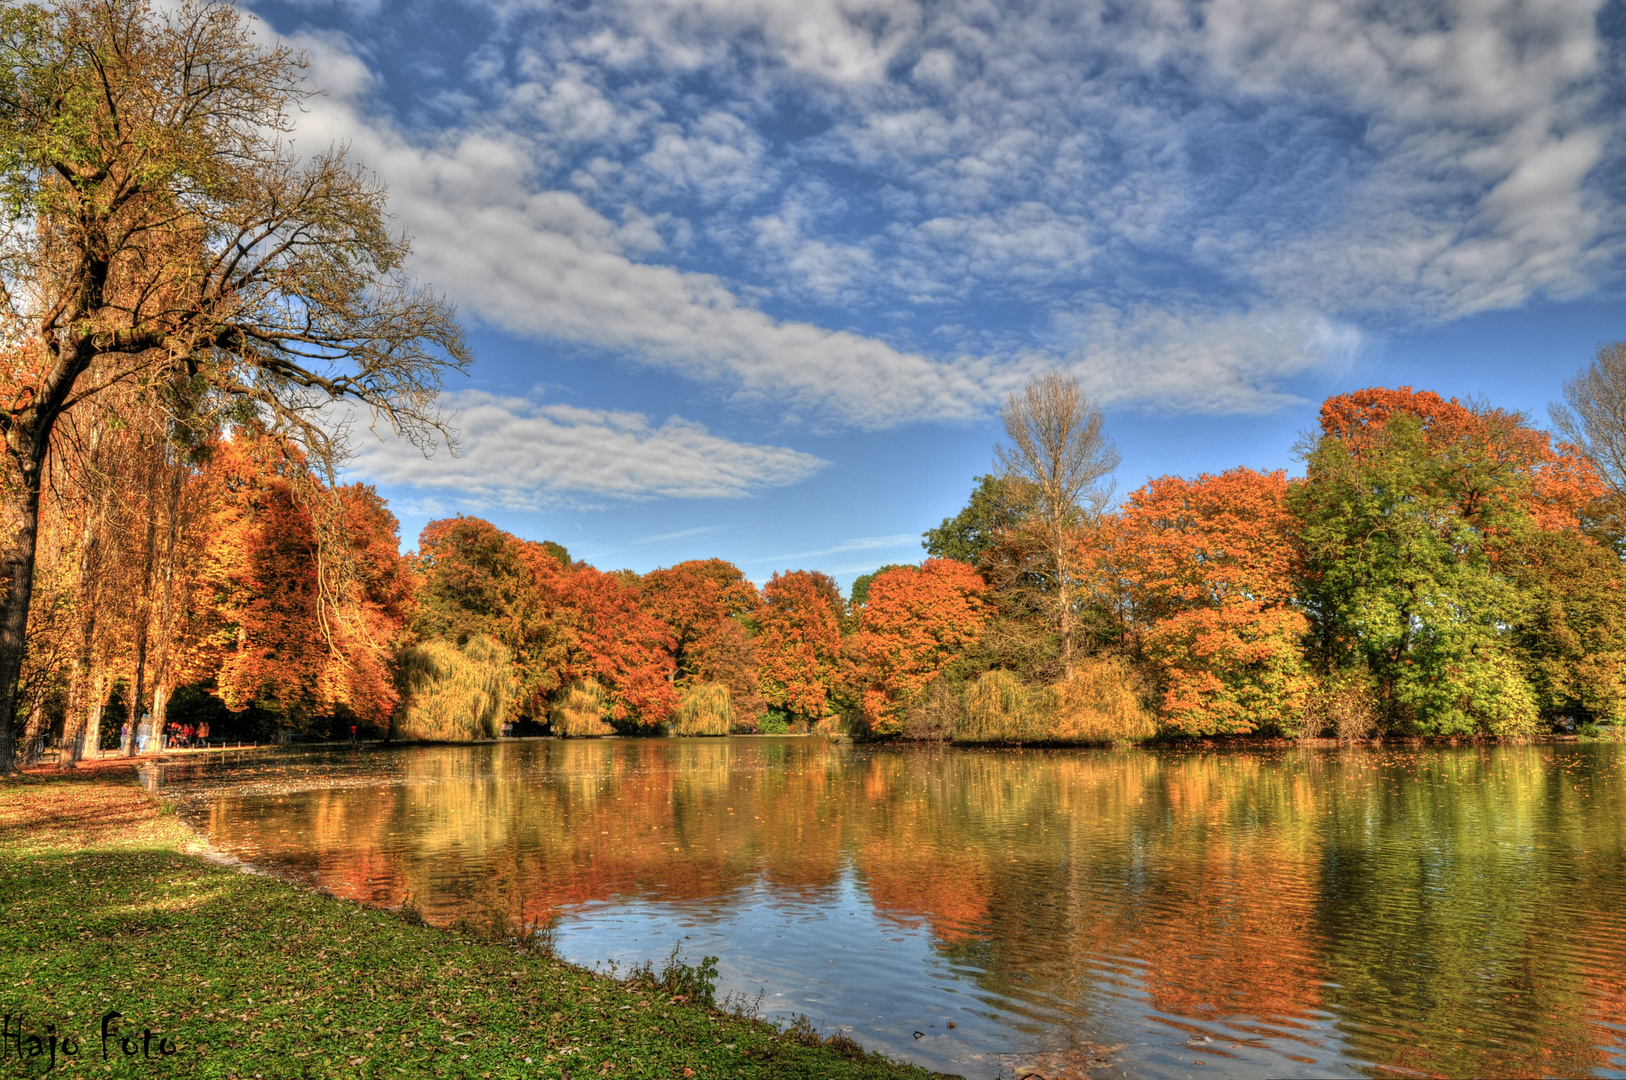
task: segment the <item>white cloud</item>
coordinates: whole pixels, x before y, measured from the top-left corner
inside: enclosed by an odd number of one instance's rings
[[[809,419],[829,418],[862,427],[883,427],[911,420],[967,417],[978,413],[986,398],[978,379],[985,362],[972,359],[935,360],[859,334],[774,318],[745,304],[718,277],[635,261],[627,251],[645,248],[642,222],[618,227],[571,192],[535,190],[524,142],[479,132],[452,132],[432,147],[414,145],[390,123],[364,117],[354,100],[356,60],[325,41],[307,41],[319,82],[335,91],[312,102],[299,130],[300,144],[321,147],[341,140],[391,184],[391,208],[413,236],[417,274],[482,317],[520,332],[600,345],[625,353],[631,360],[730,388],[739,397],[779,401]]]
[[[712,434],[702,425],[674,417],[657,426],[642,414],[544,404],[477,391],[459,391],[443,395],[452,423],[459,433],[460,455],[454,458],[442,451],[429,458],[401,439],[354,430],[355,455],[345,469],[349,476],[424,492],[456,492],[452,498],[465,507],[539,508],[572,493],[623,498],[735,498],[765,488],[799,483],[825,467],[821,458],[792,449],[737,442]]]
[[[345,140],[391,183],[393,209],[415,238],[418,273],[480,317],[515,332],[600,346],[622,359],[716,386],[736,399],[777,404],[791,421],[870,428],[977,417],[1036,368],[1068,366],[1111,402],[1212,411],[1261,411],[1286,403],[1285,382],[1356,347],[1359,323],[1425,323],[1545,296],[1578,296],[1618,278],[1622,216],[1597,179],[1621,155],[1626,123],[1598,105],[1604,61],[1592,0],[1451,0],[1379,6],[1359,0],[1156,0],[1127,9],[1098,0],[1046,0],[993,14],[981,0],[921,5],[904,0],[605,0],[568,15],[539,0],[488,0],[504,28],[469,65],[488,97],[440,135],[409,135],[370,104],[366,70],[345,45],[311,38],[317,82],[331,90],[302,121],[301,141]],[[785,314],[838,306],[860,327],[901,327],[880,336]]]
[[[1310,311],[1261,311],[1237,313],[1145,307],[1126,311],[1098,304],[1062,321],[1060,328],[1069,342],[1065,366],[1103,403],[1154,404],[1169,411],[1200,413],[1261,413],[1295,402],[1296,398],[1276,388],[1284,381],[1318,366],[1347,362],[1363,342],[1357,328],[1331,321]]]
[[[817,550],[778,555],[750,560],[749,565],[773,563],[790,563],[796,560],[817,558],[834,554],[858,551],[897,549],[903,547],[919,547],[921,537],[914,533],[888,536],[855,538],[830,547]]]

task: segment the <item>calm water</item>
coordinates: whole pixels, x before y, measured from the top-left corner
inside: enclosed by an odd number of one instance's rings
[[[659,958],[679,943],[686,957],[720,956],[720,992],[762,993],[766,1015],[805,1013],[826,1030],[847,1029],[865,1046],[979,1080],[1038,1063],[1046,1075],[1626,1075],[1626,746],[1146,753],[858,748],[809,739],[583,741],[320,753],[168,767],[160,781],[219,848],[366,902],[396,906],[410,890],[435,922],[501,909],[514,919],[556,925],[561,955],[589,965]]]

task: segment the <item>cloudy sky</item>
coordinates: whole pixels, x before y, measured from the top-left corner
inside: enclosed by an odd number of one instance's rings
[[[295,134],[301,151],[343,142],[390,185],[393,214],[414,239],[417,274],[459,304],[479,359],[447,396],[463,438],[460,457],[364,439],[349,472],[378,485],[402,519],[405,547],[431,517],[478,513],[526,537],[554,539],[601,567],[639,569],[718,554],[759,580],[788,567],[823,568],[844,582],[884,562],[918,560],[920,531],[957,510],[990,461],[1002,396],[1046,368],[1069,370],[1101,401],[1123,454],[1120,493],[1159,474],[1295,466],[1289,449],[1325,395],[1371,385],[1412,385],[1542,414],[1600,343],[1625,338],[1626,1],[1095,0],[424,0],[250,1],[275,33],[306,51],[316,87]]]

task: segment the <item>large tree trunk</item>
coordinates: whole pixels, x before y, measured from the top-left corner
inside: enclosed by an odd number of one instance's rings
[[[17,424],[7,434],[7,451],[13,465],[17,486],[0,499],[0,536],[4,537],[0,553],[0,575],[4,580],[3,606],[0,610],[0,776],[17,772],[19,683],[27,643],[26,634],[33,589],[39,518],[40,488],[45,440]]]

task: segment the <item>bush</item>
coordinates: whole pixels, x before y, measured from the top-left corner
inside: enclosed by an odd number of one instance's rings
[[[977,743],[1013,743],[1042,741],[1047,727],[1048,713],[1045,691],[1029,688],[1012,672],[993,669],[972,682],[965,691],[963,712],[958,717],[952,735],[954,742]]]
[[[403,701],[391,726],[391,738],[410,740],[465,741],[494,738],[503,716],[508,712],[514,697],[510,652],[505,646],[477,634],[460,648],[447,640],[430,640],[403,650],[398,656],[398,678]]]
[[[1142,705],[1136,692],[1134,675],[1121,660],[1115,658],[1085,659],[1077,663],[1071,676],[1050,688],[1052,713],[1045,741],[1075,743],[1100,743],[1144,740],[1154,735],[1156,730],[1153,718]]]
[[[784,710],[770,707],[762,718],[758,720],[756,730],[761,734],[787,734],[790,730],[790,723],[788,715]]]
[[[1337,671],[1322,677],[1308,695],[1303,733],[1310,736],[1327,734],[1345,741],[1360,741],[1371,737],[1378,731],[1380,713],[1378,700],[1370,676],[1363,667]]]
[[[956,685],[940,674],[905,712],[902,734],[905,739],[917,741],[940,741],[950,738],[964,716],[964,687]]]
[[[610,735],[615,732],[607,721],[609,707],[605,691],[595,680],[585,680],[572,685],[550,712],[550,722],[555,734],[568,737],[586,737]]]
[[[720,683],[706,683],[685,688],[682,692],[673,719],[673,734],[683,736],[717,736],[728,735],[734,716],[729,689]]]

